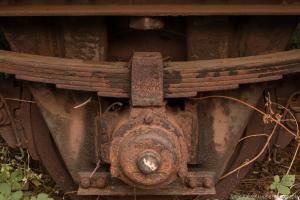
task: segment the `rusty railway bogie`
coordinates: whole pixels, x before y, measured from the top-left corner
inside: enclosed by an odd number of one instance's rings
[[[266,93],[276,102],[289,108],[299,122],[300,121],[299,96],[300,49],[286,51],[290,36],[299,22],[300,8],[297,0],[283,3],[279,0],[250,2],[232,1],[187,1],[173,0],[162,2],[154,0],[138,0],[130,3],[123,1],[118,5],[112,5],[107,1],[94,1],[93,5],[68,2],[58,0],[50,4],[46,0],[38,5],[30,1],[22,4],[6,0],[0,6],[0,16],[12,16],[0,19],[0,48],[0,73],[9,74],[0,80],[0,134],[12,148],[27,148],[34,160],[40,160],[60,187],[66,191],[76,190],[79,196],[124,196],[139,195],[167,199],[171,196],[184,196],[203,195],[223,199],[246,174],[251,164],[230,176],[220,180],[221,175],[238,166],[257,153],[264,143],[264,139],[256,137],[239,142],[240,138],[258,132],[268,134],[273,124],[267,124],[249,108],[236,102],[217,98],[200,98],[207,96],[225,96],[237,99],[264,110]],[[270,146],[285,147],[293,138],[286,135],[285,130],[278,130]],[[288,120],[285,126],[295,131],[295,124]],[[282,111],[278,108],[273,108],[277,113]]]

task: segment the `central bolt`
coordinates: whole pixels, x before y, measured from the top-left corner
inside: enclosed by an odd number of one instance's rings
[[[160,159],[160,155],[158,153],[150,152],[145,152],[141,154],[137,161],[137,163],[139,170],[143,173],[147,175],[155,173],[159,168],[161,163]]]

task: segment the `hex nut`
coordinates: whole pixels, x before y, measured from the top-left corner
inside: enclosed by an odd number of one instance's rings
[[[147,115],[146,117],[145,115],[144,122],[144,123],[148,125],[152,123],[153,121],[153,117],[151,115]]]
[[[214,180],[210,177],[206,177],[203,182],[203,187],[208,188],[212,188],[214,185]]]
[[[80,182],[80,186],[83,188],[85,188],[85,189],[90,187],[91,183],[90,179],[85,177],[86,178],[81,178]]]

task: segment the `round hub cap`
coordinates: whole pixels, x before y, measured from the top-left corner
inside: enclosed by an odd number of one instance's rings
[[[158,186],[166,185],[172,182],[177,178],[177,174],[179,167],[180,154],[178,150],[179,146],[175,136],[173,134],[162,128],[142,126],[132,130],[124,137],[122,139],[119,144],[118,159],[120,172],[119,177],[128,184],[135,185],[140,188],[154,188]]]
[[[138,159],[137,164],[140,171],[145,174],[152,174],[154,173],[159,169],[161,160],[160,157],[160,155],[154,152],[143,152],[145,153],[141,153],[140,157]]]

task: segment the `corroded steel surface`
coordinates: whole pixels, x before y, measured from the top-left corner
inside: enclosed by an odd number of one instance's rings
[[[56,91],[40,86],[35,86],[30,89],[49,129],[55,143],[70,174],[74,180],[78,182],[78,171],[82,171],[89,170],[94,167],[93,161],[95,157],[95,153],[93,147],[94,133],[95,129],[94,118],[97,114],[97,106],[96,102],[93,103],[78,109],[74,108],[77,105],[85,101],[89,98],[89,94],[81,94],[63,91]]]
[[[1,95],[0,100],[1,98],[0,103],[0,126],[2,126],[9,125],[10,123],[10,122],[7,112],[6,105],[5,105],[6,103]]]
[[[255,83],[281,79],[282,75],[300,72],[300,50],[291,50],[284,52],[239,58],[233,58],[212,60],[179,62],[168,62],[164,63],[164,97],[182,97],[195,96],[197,92],[223,90],[237,88],[241,84]],[[0,72],[15,74],[18,79],[55,84],[59,88],[98,92],[98,96],[123,97],[129,97],[129,74],[128,63],[122,62],[112,62],[92,63],[84,62],[77,60],[58,58],[30,55],[4,51],[0,51]]]
[[[75,189],[75,185],[72,179],[61,160],[50,135],[49,130],[35,103],[31,98],[32,97],[27,87],[20,83],[15,83],[9,79],[9,80],[0,80],[0,95],[1,99],[0,110],[2,117],[0,121],[0,133],[10,147],[14,148],[18,147],[27,149],[32,159],[41,161],[49,173],[55,180],[60,189],[67,191],[71,191]],[[3,110],[3,106],[8,105],[9,110]],[[15,132],[13,131],[12,124],[14,124],[15,128]],[[6,98],[8,98],[5,103],[4,102]],[[22,101],[18,101],[21,97]],[[8,117],[8,111],[10,117]]]
[[[243,163],[248,159],[253,157],[258,154],[265,142],[265,138],[253,137],[243,141],[239,143],[239,148],[235,149],[235,154],[234,160],[231,164],[226,171],[230,171],[230,170],[234,169]],[[226,199],[229,190],[233,190],[247,174],[253,165],[252,163],[230,176],[223,180],[219,181],[216,187],[217,193],[213,198],[222,199]],[[262,133],[269,134],[271,130],[263,122],[255,113],[251,117],[246,130],[243,136],[245,137],[252,134],[257,132]],[[263,109],[264,105],[262,97],[257,105],[258,108]],[[263,154],[260,158],[264,158]]]
[[[56,146],[52,139],[48,128],[40,112],[40,111],[36,105],[32,105],[30,110],[31,120],[25,120],[30,122],[32,127],[32,146],[34,146],[41,162],[45,167],[47,171],[55,181],[59,188],[65,191],[73,191],[76,187],[74,181],[67,170],[67,169],[62,161],[60,154],[56,151]]]
[[[95,61],[101,61],[106,59],[107,51],[107,30],[105,26],[105,23],[103,18],[85,19],[87,18],[78,18],[67,18],[61,20],[62,28],[58,30],[62,31],[61,35],[62,35],[61,41],[59,43],[64,52],[64,57],[69,58],[75,58],[84,60]],[[61,36],[57,32],[58,37]],[[80,23],[80,25],[77,24]]]
[[[278,52],[286,50],[287,43],[288,39],[294,30],[299,21],[297,18],[289,16],[267,16],[261,17],[255,16],[243,16],[238,18],[234,18],[229,16],[214,16],[210,17],[191,17],[187,18],[187,60],[201,60],[227,58],[259,55]]]
[[[125,122],[121,119],[112,134],[109,153],[111,166],[111,171],[112,177],[116,177],[133,186],[146,189],[161,187],[171,184],[179,178],[184,179],[187,175],[187,162],[188,158],[187,149],[187,143],[182,130],[178,126],[167,114],[163,100],[163,63],[161,53],[144,52],[142,53],[135,53],[131,61],[131,105],[128,118]]]
[[[23,119],[30,119],[30,103],[26,103],[26,101],[30,101],[31,96],[29,92],[26,88],[23,88],[16,84],[11,80],[1,80],[0,83],[0,132],[1,136],[5,139],[10,147],[17,148],[27,148],[30,152],[33,159],[37,160],[38,156],[34,147],[31,135],[32,135],[32,130],[29,121]],[[25,102],[19,102],[11,99],[19,98],[22,97]],[[6,99],[8,95],[10,98]]]
[[[187,145],[184,142],[180,144],[178,140],[184,138],[178,138],[170,131],[161,127],[156,128],[149,126],[141,126],[128,131],[122,138],[115,138],[112,144],[110,155],[112,161],[111,166],[112,176],[119,177],[130,185],[135,185],[139,188],[155,188],[167,185],[177,179],[177,172],[181,177],[186,176],[185,172],[187,163],[186,160],[186,152],[181,152],[181,145]],[[154,167],[154,163],[144,163],[150,167],[156,168],[154,173],[148,174],[138,164],[141,158],[143,163],[148,161],[143,157],[150,153],[154,154],[156,159],[160,164]]]
[[[209,99],[209,100],[198,101],[198,115],[199,119],[198,121],[200,142],[198,151],[202,153],[198,155],[199,162],[202,163],[202,168],[206,170],[210,169],[216,172],[216,177],[218,178],[223,174],[227,166],[223,163],[228,163],[234,152],[236,146],[246,127],[253,112],[253,110],[235,102],[219,99]],[[260,86],[250,87],[246,87],[242,89],[234,91],[221,92],[218,94],[236,98],[246,102],[252,105],[256,105],[263,91],[264,87]]]
[[[131,19],[130,17],[129,27],[133,29],[142,30],[155,30],[164,28],[164,22],[163,20],[158,18],[142,17],[132,17]]]
[[[137,52],[133,56],[131,63],[131,104],[134,106],[163,106],[163,62],[162,57],[160,53],[148,53]]]
[[[212,99],[199,102],[186,99],[168,99],[172,97],[189,97],[197,95],[218,94],[240,99],[255,106],[266,86],[269,90],[272,83],[260,84],[270,80],[283,79],[273,83],[278,101],[285,104],[285,97],[298,89],[297,81],[291,79],[292,75],[298,78],[300,69],[300,50],[275,53],[286,49],[287,40],[299,20],[295,16],[244,16],[232,17],[226,16],[160,17],[164,25],[163,29],[147,30],[149,24],[142,20],[138,27],[145,30],[130,29],[130,17],[97,17],[17,18],[6,18],[1,21],[1,32],[8,48],[17,53],[0,51],[0,71],[15,75],[19,79],[33,81],[28,83],[45,120],[46,125],[37,109],[29,104],[8,102],[10,112],[22,132],[8,132],[6,139],[11,139],[11,145],[16,147],[15,134],[19,137],[23,147],[27,147],[30,153],[45,164],[50,173],[65,190],[73,190],[73,180],[80,185],[79,195],[176,195],[215,194],[214,184],[221,200],[236,185],[250,168],[245,168],[239,171],[239,176],[234,175],[218,181],[222,173],[242,163],[259,149],[262,140],[250,140],[239,142],[240,137],[259,131],[251,126],[259,123],[251,117],[252,111],[243,106],[226,100]],[[266,14],[289,14],[300,5],[289,5],[279,12],[279,0],[268,1],[269,5],[257,7],[262,1],[243,1],[244,5],[221,5],[219,1],[213,0],[217,5],[211,6],[207,0],[208,5],[198,5],[188,11],[187,15],[197,10],[204,15],[213,11],[215,15],[231,11],[233,15],[239,14],[245,5],[249,10],[245,14],[254,15],[266,8],[270,9]],[[78,7],[82,2],[78,0],[76,5],[66,5],[71,9],[67,12],[62,10],[64,5],[54,5],[46,12],[42,6],[31,14],[53,14],[57,11],[67,14],[91,15],[92,9],[98,13],[106,12],[112,7],[103,7],[95,0],[93,7],[85,6]],[[142,11],[139,2],[147,4],[148,0],[137,0],[131,5],[125,4],[115,8],[114,12],[122,7],[124,12],[132,11],[132,16]],[[165,9],[169,14],[182,12],[194,3],[199,1],[187,0],[185,5],[174,4]],[[147,60],[145,55],[128,63],[134,52],[160,52],[161,56]],[[143,8],[154,8],[147,11],[153,14],[167,6],[160,0],[151,0],[161,5],[147,5]],[[32,100],[30,94],[20,87],[18,92],[11,97]],[[288,143],[290,137],[283,140],[280,132],[275,142],[281,145]],[[1,8],[18,8],[13,4],[0,3],[0,15],[4,12]],[[291,110],[298,111],[297,98],[292,101]],[[29,8],[37,8],[27,0],[27,15],[31,12]],[[241,84],[260,83],[251,85],[242,85],[239,90],[219,91],[239,88]],[[11,124],[3,123],[0,129],[10,128]],[[50,83],[57,86],[57,89],[48,84],[37,84],[32,82]],[[177,0],[171,0],[167,3],[181,3]],[[137,96],[138,102],[128,100]],[[5,79],[0,88],[5,89]],[[2,109],[2,117],[8,113]],[[101,98],[106,96],[123,98]],[[152,67],[144,69],[147,64]],[[63,57],[72,59],[54,58]]]
[[[1,93],[0,95],[0,135],[5,139],[9,146],[10,146],[14,148],[19,147],[22,145],[20,135],[20,130],[17,129],[15,120],[12,116],[11,110],[10,109],[6,101],[3,97]],[[22,131],[21,134],[23,134]]]
[[[163,101],[162,72],[162,59],[160,53],[135,53],[131,62],[131,79],[132,97],[130,106],[121,112],[119,116],[114,117],[114,115],[109,113],[104,113],[100,118],[99,125],[100,131],[96,144],[96,149],[100,149],[100,154],[105,162],[110,164],[111,177],[114,179],[119,179],[127,184],[141,190],[146,189],[141,194],[149,194],[161,187],[161,195],[165,195],[176,194],[175,189],[181,191],[181,194],[194,194],[194,189],[199,187],[200,194],[206,194],[212,192],[214,187],[214,176],[207,175],[206,179],[198,175],[198,171],[204,175],[204,171],[194,170],[195,174],[188,172],[188,162],[194,160],[193,156],[188,156],[188,150],[192,150],[191,139],[191,133],[198,130],[191,125],[194,120],[189,116],[185,118],[181,117],[174,111],[168,111]],[[111,180],[103,190],[93,190],[94,187],[83,176],[80,190],[82,194],[102,194],[121,195],[126,186],[121,187],[120,191],[114,190],[112,191],[108,188],[114,185]],[[202,188],[208,188],[208,190],[202,190]],[[183,187],[185,191],[179,189]]]
[[[198,186],[196,187],[191,187],[181,182],[176,182],[172,184],[165,187],[156,188],[155,190],[149,190],[134,188],[114,179],[110,177],[106,180],[110,183],[104,188],[97,186],[97,182],[101,176],[109,175],[106,173],[100,172],[96,173],[89,183],[91,187],[87,188],[80,186],[78,191],[78,195],[92,195],[111,196],[115,195],[122,196],[121,199],[133,198],[130,196],[137,195],[141,195],[143,199],[148,198],[157,200],[174,199],[170,197],[171,195],[182,196],[186,196],[197,195],[200,193],[204,195],[208,195],[215,194],[214,184],[213,178],[215,173],[205,171],[197,172],[189,172],[187,176],[193,178],[193,182]],[[88,179],[89,177],[90,173],[80,173],[80,177]],[[112,197],[112,199],[116,199],[119,197]]]
[[[208,16],[215,15],[299,15],[300,11],[300,6],[296,4],[291,4],[285,5],[278,3],[277,5],[251,4],[241,4],[233,5],[227,4],[216,5],[194,4],[179,4],[141,5],[73,5],[25,5],[1,5],[0,16],[195,16],[204,15]]]

